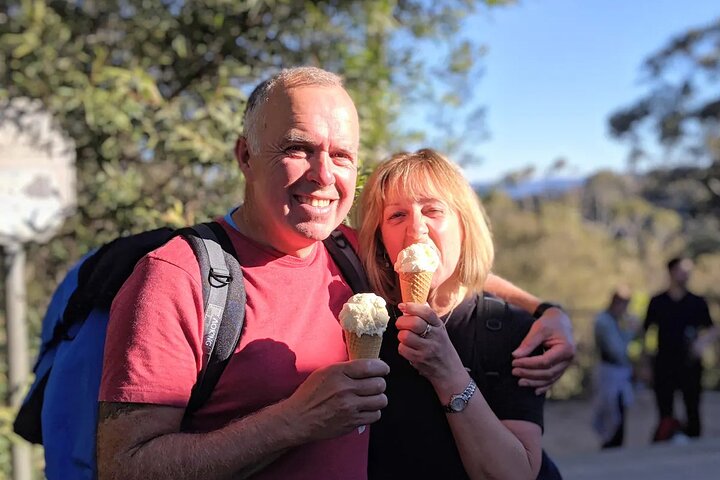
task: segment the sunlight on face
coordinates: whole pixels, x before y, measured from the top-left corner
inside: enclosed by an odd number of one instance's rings
[[[286,253],[292,253],[327,237],[344,219],[351,207],[356,183],[359,128],[355,108],[347,93],[339,87],[299,87],[275,93],[264,108],[268,110],[266,125],[259,135],[259,152],[251,152],[246,178],[253,194],[248,203],[252,204],[253,218],[267,238],[260,239]]]
[[[444,197],[434,190],[429,183],[425,183],[421,189],[411,188],[405,191],[401,185],[391,188],[387,196],[382,214],[380,229],[383,243],[392,262],[396,260],[398,253],[404,248],[414,243],[429,243],[436,247],[440,255],[440,265],[433,278],[432,286],[435,288],[450,279],[455,272],[460,256],[463,236],[459,218],[455,210]],[[415,186],[422,183],[416,181]]]

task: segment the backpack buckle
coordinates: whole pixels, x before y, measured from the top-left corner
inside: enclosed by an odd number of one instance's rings
[[[228,285],[233,280],[232,276],[227,269],[215,269],[211,267],[208,274],[208,278],[210,286],[217,288],[222,288]]]

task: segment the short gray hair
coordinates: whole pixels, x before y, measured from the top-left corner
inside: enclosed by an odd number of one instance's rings
[[[259,148],[259,133],[258,128],[262,123],[263,108],[269,99],[271,92],[278,86],[282,86],[287,89],[296,87],[309,86],[335,87],[344,88],[342,77],[317,67],[303,66],[284,69],[258,85],[249,96],[243,117],[243,135],[246,139],[249,148],[253,151],[257,152]]]

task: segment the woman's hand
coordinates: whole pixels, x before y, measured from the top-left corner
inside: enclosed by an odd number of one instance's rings
[[[397,305],[403,314],[397,319],[396,324],[399,331],[398,335],[399,343],[398,352],[414,366],[417,371],[437,387],[439,382],[450,383],[456,378],[461,378],[460,383],[466,379],[468,375],[449,337],[443,321],[437,315],[428,304],[408,303]]]

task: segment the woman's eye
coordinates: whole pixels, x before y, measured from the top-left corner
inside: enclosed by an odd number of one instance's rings
[[[396,219],[402,217],[404,213],[400,212],[394,212],[388,216],[388,220]]]

